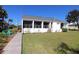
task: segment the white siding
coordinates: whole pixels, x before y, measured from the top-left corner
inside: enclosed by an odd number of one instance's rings
[[[48,31],[48,28],[24,28],[23,31],[25,33],[43,33]]]
[[[62,32],[61,27],[61,23],[54,22],[52,23],[52,27],[51,31],[54,32]]]
[[[49,28],[24,28],[23,31],[23,33],[41,33],[48,32]],[[59,27],[61,27],[61,23],[53,22],[52,25],[51,32],[62,32],[61,28]]]

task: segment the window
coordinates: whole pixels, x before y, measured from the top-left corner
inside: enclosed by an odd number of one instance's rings
[[[41,28],[41,22],[39,21],[35,21],[34,24],[34,28]]]
[[[30,24],[24,24],[24,28],[32,28],[32,25]]]
[[[32,21],[23,21],[23,28],[32,28]]]
[[[49,28],[49,23],[48,22],[44,22],[43,28],[44,27],[45,28]]]

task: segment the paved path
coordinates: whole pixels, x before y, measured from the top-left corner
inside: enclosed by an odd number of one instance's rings
[[[17,33],[14,37],[7,45],[4,49],[4,52],[1,54],[21,54],[21,43],[22,37],[22,33]]]

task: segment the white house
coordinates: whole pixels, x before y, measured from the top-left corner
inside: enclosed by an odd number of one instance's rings
[[[78,27],[76,22],[74,23],[69,23],[65,24],[63,28],[71,29],[75,29],[78,30]]]
[[[22,32],[25,33],[42,33],[50,31],[53,32],[62,32],[61,25],[62,22],[51,17],[47,17],[35,16],[23,16],[22,21]]]

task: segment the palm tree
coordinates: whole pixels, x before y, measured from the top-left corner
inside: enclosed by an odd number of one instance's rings
[[[9,22],[13,22],[12,18],[11,20],[10,18],[8,21],[9,24]]]
[[[13,22],[12,18],[11,20],[10,18],[8,21],[8,26],[9,26],[9,22]],[[9,28],[10,27],[8,27],[8,28]]]

